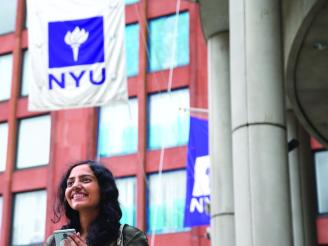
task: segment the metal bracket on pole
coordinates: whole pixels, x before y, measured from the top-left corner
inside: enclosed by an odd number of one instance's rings
[[[299,145],[299,141],[296,139],[290,139],[292,140],[288,141],[288,152],[290,152],[297,148]]]

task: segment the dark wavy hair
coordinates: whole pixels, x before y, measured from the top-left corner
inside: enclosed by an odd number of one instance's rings
[[[80,161],[72,164],[63,176],[58,188],[57,199],[54,208],[54,217],[52,221],[55,223],[59,222],[60,218],[64,213],[69,223],[65,225],[61,229],[74,228],[77,232],[81,230],[78,211],[72,209],[69,205],[65,198],[65,191],[67,187],[67,180],[73,168],[80,165],[88,164],[96,177],[99,185],[100,191],[99,213],[96,219],[91,224],[89,227],[86,241],[89,246],[97,246],[102,245],[106,242],[112,242],[118,238],[120,224],[119,222],[122,216],[122,212],[118,200],[119,193],[112,172],[99,163],[91,160],[84,161]]]

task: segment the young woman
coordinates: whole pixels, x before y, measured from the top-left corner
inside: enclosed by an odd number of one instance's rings
[[[88,160],[76,163],[69,167],[62,179],[59,186],[58,193],[57,202],[54,209],[54,222],[58,222],[64,213],[69,222],[60,229],[75,229],[77,233],[68,236],[68,240],[65,240],[66,244],[72,246],[144,246],[148,245],[147,239],[144,233],[138,229],[128,225],[122,226],[119,222],[122,216],[122,213],[119,205],[118,198],[119,193],[112,173],[105,167],[93,161]],[[52,246],[56,244],[53,235],[47,239],[46,245]]]

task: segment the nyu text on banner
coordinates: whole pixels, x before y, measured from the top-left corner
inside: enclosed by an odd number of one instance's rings
[[[29,111],[64,109],[105,105],[112,101],[127,101],[127,84],[125,62],[124,31],[125,25],[124,0],[27,0],[28,30],[28,42],[30,58],[29,68],[31,72],[31,79],[29,83]]]
[[[184,217],[184,226],[186,227],[204,225],[210,224],[210,217],[207,211],[206,207],[210,202],[210,180],[209,176],[210,168],[210,159],[208,153],[208,121],[192,117],[190,117],[190,127],[187,157],[187,186],[186,203]]]

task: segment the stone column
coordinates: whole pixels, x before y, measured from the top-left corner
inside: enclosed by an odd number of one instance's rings
[[[264,0],[230,0],[230,48],[232,127],[234,190],[236,239],[236,246],[292,246],[292,234],[290,204],[285,117],[285,108],[283,84],[283,74],[280,13],[280,1]]]
[[[233,189],[232,162],[231,114],[230,103],[229,53],[229,32],[221,32],[208,39],[208,55],[209,77],[208,83],[209,111],[209,130],[210,142],[209,146],[211,162],[211,245],[220,245],[235,246],[234,219]]]
[[[293,240],[295,246],[312,246],[316,245],[315,206],[314,208],[315,200],[315,188],[314,183],[315,177],[314,170],[314,166],[311,155],[310,137],[297,120],[292,110],[288,110],[287,116],[288,136],[288,140],[297,139],[300,145],[289,153],[289,163],[290,185],[292,212],[292,218]]]

